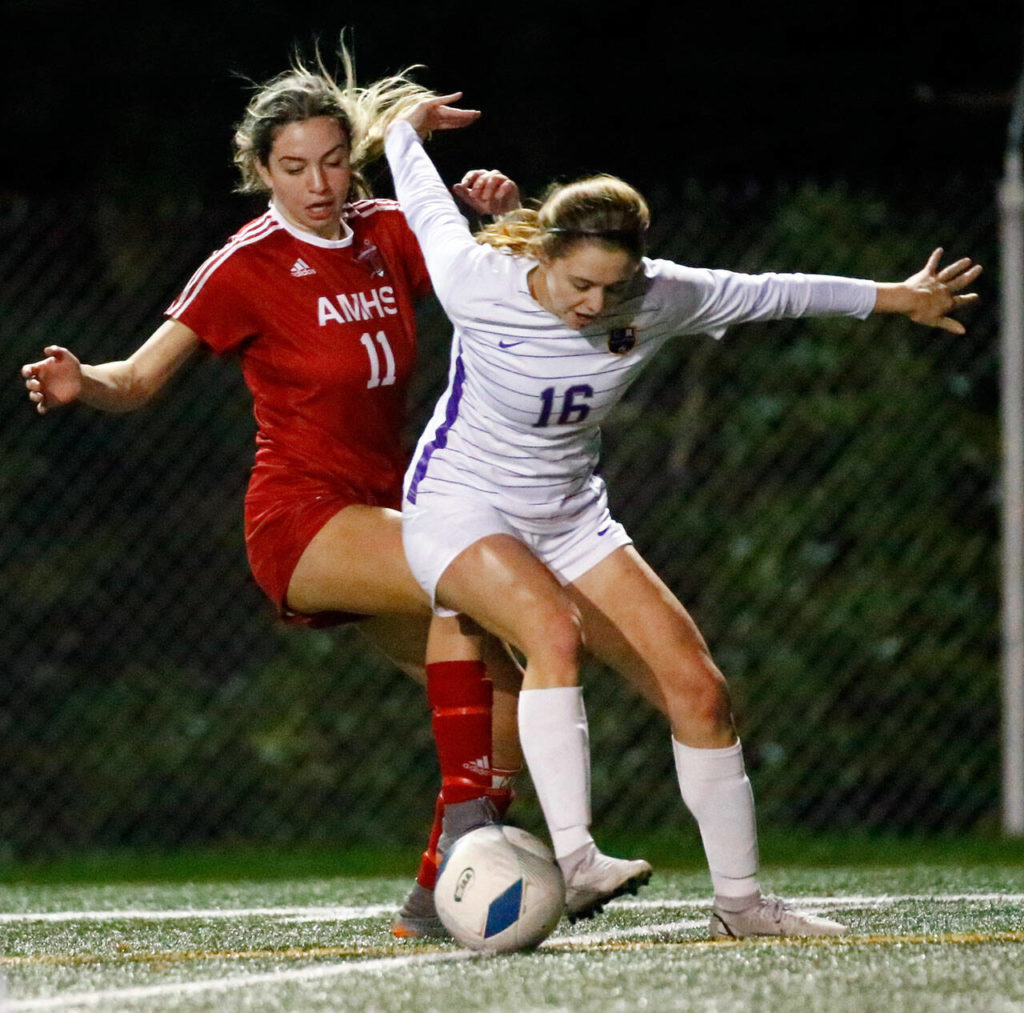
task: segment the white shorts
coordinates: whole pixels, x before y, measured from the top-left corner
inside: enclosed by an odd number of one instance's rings
[[[572,518],[571,527],[541,534],[521,530],[501,511],[481,499],[431,494],[419,496],[416,505],[403,501],[402,528],[405,553],[414,577],[429,596],[436,614],[448,617],[457,613],[436,603],[436,588],[443,573],[460,553],[484,537],[496,534],[508,534],[525,543],[563,585],[573,582],[618,548],[633,543],[624,527],[612,518],[604,496]]]

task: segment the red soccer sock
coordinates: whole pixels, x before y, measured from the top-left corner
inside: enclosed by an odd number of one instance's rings
[[[416,878],[417,883],[425,889],[433,891],[441,858],[437,852],[437,845],[443,829],[444,797],[440,792],[436,800],[434,818],[426,850],[422,854],[419,868]],[[514,792],[510,784],[519,770],[506,771],[495,769],[493,780],[502,786],[488,788],[486,793],[495,806],[499,819],[503,820],[514,799]]]
[[[446,804],[459,803],[486,795],[492,786],[491,754],[492,748],[492,712],[493,688],[483,663],[474,661],[453,661],[427,664],[427,694],[432,713],[432,723],[442,776],[442,796]]]
[[[420,865],[416,878],[418,884],[428,890],[432,890],[435,885],[439,863],[437,853],[437,844],[441,834],[444,803],[443,796],[440,792],[436,798],[434,818],[426,850],[422,853]]]

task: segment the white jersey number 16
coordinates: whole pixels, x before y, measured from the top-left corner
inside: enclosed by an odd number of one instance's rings
[[[585,403],[586,399],[592,398],[594,393],[593,388],[588,384],[576,384],[569,387],[560,395],[555,387],[546,388],[541,392],[542,408],[537,421],[533,424],[534,428],[547,427],[552,421],[552,415],[558,407],[557,424],[562,425],[582,422],[589,414],[590,406]]]

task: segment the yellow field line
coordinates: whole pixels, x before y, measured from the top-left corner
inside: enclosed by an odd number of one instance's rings
[[[121,963],[150,963],[154,965],[209,961],[277,960],[282,961],[375,958],[453,952],[449,945],[397,944],[393,946],[327,946],[247,949],[243,950],[126,951],[114,954],[38,954],[0,957],[0,967],[21,967],[35,965],[51,965],[72,966]],[[913,945],[980,945],[998,943],[1024,943],[1024,930],[1004,931],[890,934],[878,934],[832,937],[761,937],[743,940],[720,939],[648,940],[613,940],[597,942],[549,941],[543,950],[576,952],[720,949],[741,946],[785,946],[789,947],[834,946],[851,947]]]
[[[545,948],[578,951],[650,949],[694,949],[748,946],[780,946],[797,947],[820,946],[839,946],[950,945],[975,945],[995,943],[1024,943],[1024,930],[932,933],[876,934],[824,937],[761,937],[745,939],[691,939],[674,941],[658,940],[614,940],[576,944],[571,940],[550,942]]]

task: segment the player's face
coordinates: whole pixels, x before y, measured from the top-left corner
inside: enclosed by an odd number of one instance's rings
[[[613,308],[628,291],[639,265],[636,259],[623,250],[611,250],[599,242],[584,241],[575,245],[567,255],[549,260],[543,259],[530,276],[531,291],[538,302],[574,330],[581,330],[594,320],[601,312]]]
[[[340,211],[347,198],[351,180],[348,137],[337,121],[329,117],[316,117],[304,121],[291,123],[282,128],[275,138],[267,164],[256,163],[262,181],[270,188],[275,205],[286,218],[299,227],[327,239],[340,238]]]

